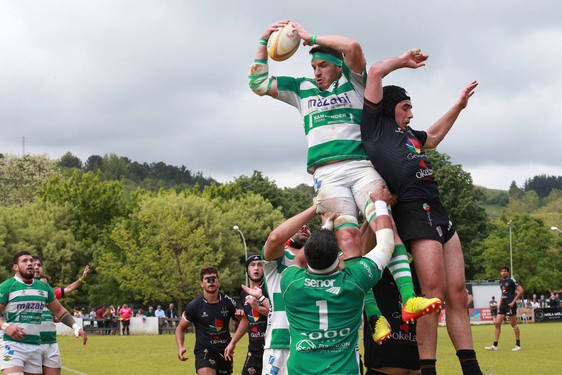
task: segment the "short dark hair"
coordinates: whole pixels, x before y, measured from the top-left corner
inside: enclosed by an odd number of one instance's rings
[[[14,255],[13,260],[13,264],[17,264],[19,260],[20,257],[26,255],[32,256],[33,255],[29,252],[25,250],[21,251],[20,251]]]
[[[39,261],[42,266],[43,262],[40,256],[36,255],[32,255],[32,259],[35,261]]]
[[[304,246],[305,257],[309,266],[316,269],[323,269],[327,268],[334,263],[338,255],[339,251],[338,243],[333,231],[325,229],[321,229],[312,233],[306,242]]]
[[[212,266],[206,266],[202,268],[200,272],[200,280],[202,281],[205,275],[212,274],[216,274],[218,279],[218,272],[216,267]]]
[[[317,52],[326,53],[331,55],[341,60],[345,59],[344,58],[342,53],[336,50],[329,47],[321,46],[314,46],[309,52],[310,56]]]
[[[507,270],[505,271],[510,272],[510,269],[506,266],[504,266],[500,268],[500,271]]]

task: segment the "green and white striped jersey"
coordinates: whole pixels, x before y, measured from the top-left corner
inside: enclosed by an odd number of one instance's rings
[[[40,338],[42,312],[46,305],[53,301],[55,297],[53,290],[49,285],[34,278],[31,284],[25,284],[19,277],[14,276],[0,284],[0,304],[4,305],[3,315],[6,322],[23,328],[24,332],[24,336],[23,340],[14,340],[5,333],[3,339],[6,341],[14,341],[29,344],[41,345],[41,336]]]
[[[54,316],[52,312],[47,308],[45,308],[42,313],[41,318],[41,326],[40,335],[42,344],[51,344],[57,342],[56,335],[56,325],[54,321]]]
[[[274,348],[283,348],[288,349],[290,340],[289,333],[288,324],[285,307],[280,288],[281,274],[292,262],[295,256],[291,251],[285,248],[283,256],[275,260],[269,261],[263,260],[264,277],[267,290],[269,297],[270,308],[268,316],[268,320],[265,337],[265,349]],[[262,251],[262,259],[263,257],[263,249]]]
[[[307,139],[308,150],[307,155],[307,169],[310,173],[314,167],[329,161],[341,159],[369,159],[362,145],[360,127],[363,105],[363,98],[367,75],[365,71],[361,74],[353,72],[344,63],[341,77],[326,90],[322,91],[317,87],[315,79],[305,78],[297,78],[282,76],[276,77],[277,81],[278,99],[287,103],[297,108],[302,116],[304,129]]]
[[[377,283],[381,276],[381,272],[373,261],[367,258],[361,258],[355,264],[347,265],[344,270],[326,275],[309,274],[305,269],[294,266],[288,267],[282,274],[281,287],[290,329],[290,354],[287,366],[290,374],[322,374],[355,375],[359,374],[359,359],[357,351],[358,333],[362,319],[364,294]]]

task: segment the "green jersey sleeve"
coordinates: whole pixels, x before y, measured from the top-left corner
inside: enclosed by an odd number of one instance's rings
[[[292,77],[280,76],[276,77],[277,83],[278,96],[277,99],[287,103],[295,107],[300,110],[301,102],[300,93],[300,80]]]
[[[349,271],[353,276],[354,281],[358,284],[361,288],[365,292],[373,287],[380,280],[382,273],[374,261],[364,257],[358,261],[350,266],[348,267]]]

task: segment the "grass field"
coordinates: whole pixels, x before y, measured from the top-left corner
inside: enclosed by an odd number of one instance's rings
[[[194,334],[187,334],[186,338],[189,360],[181,363],[177,358],[175,339],[173,335],[148,336],[90,336],[87,346],[83,346],[70,337],[60,337],[59,342],[62,354],[64,375],[81,374],[93,375],[120,374],[148,374],[177,375],[195,374],[193,356]],[[487,352],[483,347],[489,345],[493,342],[493,326],[472,326],[474,341],[481,369],[490,371],[495,375],[551,375],[562,374],[562,323],[541,323],[537,324],[520,324],[523,351],[511,352],[514,342],[513,330],[507,325],[503,325],[498,352]],[[439,336],[437,370],[440,375],[462,374],[453,346],[448,339],[446,328],[439,327]],[[234,363],[234,374],[240,374],[247,350],[247,335],[237,346]]]

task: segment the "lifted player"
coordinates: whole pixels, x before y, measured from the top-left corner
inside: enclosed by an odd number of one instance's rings
[[[184,356],[186,350],[184,346],[185,332],[189,325],[194,324],[196,334],[196,338],[194,350],[196,371],[198,375],[224,375],[232,373],[232,360],[227,359],[225,350],[231,339],[229,329],[230,319],[235,317],[236,304],[230,297],[218,291],[220,284],[217,268],[213,267],[204,267],[200,272],[200,284],[203,289],[203,294],[193,300],[188,304],[176,329],[175,334],[178,351],[178,357],[181,361],[185,361],[189,358]]]
[[[0,320],[0,324],[4,332],[2,352],[2,362],[0,366],[3,374],[42,374],[42,354],[40,350],[41,338],[40,333],[42,312],[45,306],[64,324],[72,328],[76,337],[82,336],[84,345],[87,340],[86,334],[78,325],[70,314],[56,299],[52,288],[45,283],[34,278],[34,262],[31,254],[26,251],[20,251],[13,257],[13,269],[16,275],[0,284],[0,312],[5,312]]]
[[[520,340],[520,331],[517,324],[517,320],[516,316],[517,308],[516,302],[524,292],[523,286],[522,288],[513,277],[510,277],[510,272],[508,266],[503,266],[500,271],[502,279],[499,283],[502,293],[500,301],[499,310],[495,322],[495,336],[493,345],[485,347],[486,350],[496,351],[498,348],[498,343],[501,330],[501,326],[506,316],[508,316],[515,335],[516,344],[512,351],[521,351]]]

